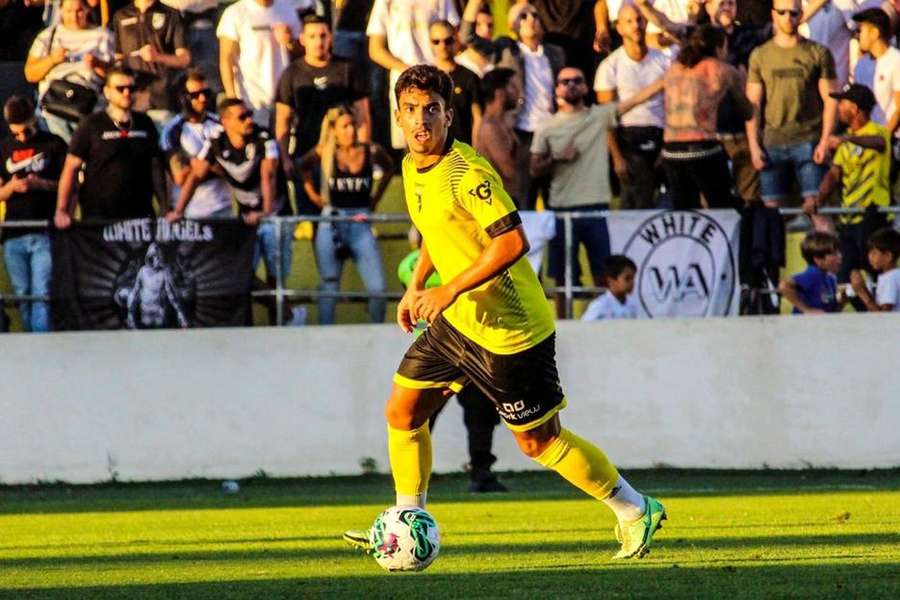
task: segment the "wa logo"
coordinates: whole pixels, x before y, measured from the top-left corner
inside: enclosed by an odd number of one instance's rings
[[[641,223],[624,246],[623,252],[636,262],[639,269],[635,292],[641,306],[649,317],[684,316],[722,316],[730,314],[737,286],[736,260],[729,237],[714,216],[718,211],[711,213],[689,211],[668,211],[655,214]]]

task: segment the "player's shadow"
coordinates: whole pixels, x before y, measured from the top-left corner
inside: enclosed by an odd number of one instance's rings
[[[556,599],[715,598],[765,599],[787,597],[845,600],[849,597],[870,598],[897,598],[900,592],[895,564],[836,563],[824,564],[774,564],[705,566],[692,568],[670,563],[629,562],[612,564],[598,560],[597,565],[479,572],[442,572],[438,563],[427,573],[383,573],[372,562],[364,574],[340,576],[179,583],[93,586],[75,588],[47,587],[0,591],[0,598],[55,600],[88,598],[98,600],[127,598],[162,599],[188,598],[192,599],[267,600],[320,598],[334,600],[372,597],[401,599],[488,598]]]

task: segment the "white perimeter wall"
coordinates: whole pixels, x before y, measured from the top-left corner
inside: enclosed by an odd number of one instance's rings
[[[58,480],[89,482],[109,479],[114,471],[121,480],[243,477],[262,469],[272,476],[359,474],[361,457],[375,457],[381,471],[388,465],[382,407],[393,371],[411,338],[387,325],[318,328],[86,333],[0,336],[0,483]],[[788,467],[887,467],[900,465],[900,315],[845,315],[795,318],[782,317],[559,324],[557,357],[570,406],[561,415],[568,427],[599,443],[619,465],[733,468]],[[454,400],[439,420],[434,437],[436,471],[456,470],[468,459],[460,409]],[[517,451],[509,433],[501,425],[494,440],[499,469],[528,469],[536,466]]]

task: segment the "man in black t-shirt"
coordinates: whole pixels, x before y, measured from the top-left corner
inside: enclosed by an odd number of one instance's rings
[[[25,98],[13,96],[4,104],[3,113],[12,137],[0,141],[0,205],[5,205],[5,221],[9,223],[19,221],[49,221],[54,212],[56,187],[67,148],[61,138],[37,129],[33,105]],[[21,228],[5,227],[0,230],[4,244],[4,262],[15,294],[22,296],[47,296],[52,267],[49,239],[45,228]],[[25,331],[43,332],[49,330],[48,303],[27,301],[18,304]]]
[[[187,68],[191,62],[183,21],[179,12],[155,0],[136,0],[117,11],[112,20],[112,29],[115,34],[115,47],[116,59],[134,71],[137,77],[138,90],[149,92],[149,105],[146,109],[150,117],[161,124],[169,120],[178,109],[177,99],[174,92],[174,82],[178,71]],[[145,110],[139,103],[138,109]]]
[[[478,94],[480,80],[474,72],[456,63],[454,59],[459,47],[459,41],[456,28],[446,20],[439,20],[432,23],[429,28],[430,41],[435,59],[435,66],[450,75],[454,86],[451,104],[453,115],[448,135],[467,144],[472,144],[474,132],[480,123],[482,112]]]
[[[297,181],[294,161],[319,143],[322,121],[328,109],[341,104],[352,106],[358,122],[361,141],[369,141],[371,120],[368,95],[360,73],[353,62],[332,55],[331,48],[332,35],[329,23],[317,15],[309,15],[304,18],[301,39],[305,52],[304,56],[291,64],[280,77],[276,93],[275,118],[275,134],[281,154],[282,169],[289,180],[294,181],[298,200],[298,208],[302,214],[316,214],[320,211],[305,195],[302,184]],[[296,124],[294,153],[289,152],[291,128]]]
[[[77,172],[85,165],[84,181],[77,193],[83,219],[128,219],[153,217],[152,197],[155,191],[159,204],[166,205],[166,184],[156,127],[147,115],[131,110],[135,88],[135,76],[127,69],[116,67],[109,70],[103,92],[109,104],[104,112],[95,113],[83,120],[74,133],[60,180],[54,222],[59,229],[66,229],[70,224],[75,205]]]

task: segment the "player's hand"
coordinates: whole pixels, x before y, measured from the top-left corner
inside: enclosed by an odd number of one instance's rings
[[[826,160],[828,156],[829,152],[829,142],[827,137],[819,142],[814,151],[813,155],[813,159],[816,164],[823,164]]]
[[[170,223],[174,223],[179,221],[184,218],[184,213],[179,211],[171,210],[165,215],[165,219]]]
[[[62,230],[68,229],[71,225],[72,221],[71,215],[64,211],[56,210],[54,217],[54,224],[57,229]]]
[[[415,303],[413,313],[413,317],[418,320],[419,318],[426,320],[428,324],[432,324],[446,308],[450,306],[456,299],[456,294],[450,286],[446,285],[442,285],[437,287],[414,293]]]
[[[406,333],[410,333],[414,330],[416,321],[412,314],[415,298],[414,291],[408,289],[404,294],[398,305],[396,318],[398,326]]]
[[[139,49],[138,53],[140,58],[146,62],[151,63],[155,62],[159,55],[151,44],[147,44]]]

